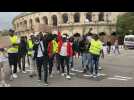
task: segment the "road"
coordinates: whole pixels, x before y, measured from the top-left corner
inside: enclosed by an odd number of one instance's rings
[[[121,54],[120,55],[116,55],[112,53],[113,54],[107,55],[106,54],[105,58],[100,60],[100,64],[103,69],[103,70],[100,71],[101,74],[104,74],[104,76],[100,76],[99,78],[95,79],[90,78],[87,76],[83,76],[84,74],[80,72],[76,71],[72,71],[72,79],[70,80],[64,79],[66,78],[58,74],[54,74],[54,77],[48,79],[49,85],[48,87],[133,87],[134,85],[134,60],[133,62],[134,56],[134,50],[121,50]],[[25,74],[19,73],[18,72],[19,78],[12,81],[9,81],[9,84],[13,87],[45,87],[43,84],[43,82],[39,82],[37,81],[37,77],[31,78],[27,75],[29,75],[29,73]],[[75,64],[74,68],[77,70],[81,70],[81,68],[80,59],[75,59]]]

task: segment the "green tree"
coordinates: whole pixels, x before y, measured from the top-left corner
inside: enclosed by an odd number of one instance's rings
[[[117,23],[117,31],[119,36],[124,36],[130,34],[134,34],[134,12],[129,12],[127,13],[126,13],[122,15],[118,16]]]

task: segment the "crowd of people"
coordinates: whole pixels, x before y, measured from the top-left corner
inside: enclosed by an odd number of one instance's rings
[[[52,34],[48,33],[42,34],[44,33],[40,32],[37,34],[33,33],[28,36],[21,36],[20,38],[16,35],[14,31],[10,31],[9,37],[11,44],[8,48],[8,49],[1,48],[0,51],[0,58],[7,55],[8,59],[10,68],[10,80],[13,80],[18,77],[17,73],[20,72],[25,73],[23,74],[27,73],[26,68],[26,63],[30,69],[29,76],[31,78],[37,75],[38,77],[38,81],[41,81],[44,77],[43,82],[44,80],[44,85],[48,86],[48,77],[52,78],[53,76],[54,78],[53,73],[54,67],[56,67],[57,73],[60,74],[66,78],[70,80],[71,78],[70,74],[70,70],[74,67],[74,60],[76,57],[76,55],[80,56],[81,54],[82,60],[82,64],[81,66],[83,70],[83,73],[87,73],[91,74],[91,77],[98,77],[99,73],[98,74],[98,69],[99,61],[100,57],[104,58],[103,45],[102,41],[100,41],[99,36],[96,34],[93,35],[89,34],[84,35],[78,38],[77,38],[73,36],[70,37],[66,34],[62,34],[58,31],[57,34]],[[0,70],[3,72],[2,68],[4,67],[2,59],[0,59]],[[3,77],[3,83],[3,85],[7,86],[6,82],[5,81]],[[115,45],[118,52],[118,40]],[[110,42],[109,45],[108,50],[108,54],[110,51]],[[43,70],[43,75],[45,76],[42,76],[42,68]],[[5,77],[5,74],[2,74],[2,76]],[[8,55],[5,54],[6,51]]]

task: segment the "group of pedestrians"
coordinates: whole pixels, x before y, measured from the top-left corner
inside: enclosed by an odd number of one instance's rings
[[[7,50],[0,50],[1,54],[3,54],[3,51],[7,51],[8,55],[8,59],[10,68],[10,79],[12,80],[16,78],[18,78],[17,72],[27,73],[26,67],[26,63],[27,63],[30,70],[29,76],[32,78],[33,77],[37,75],[38,77],[38,81],[41,81],[43,77],[44,85],[48,86],[48,77],[52,78],[53,77],[54,66],[56,66],[56,71],[67,79],[71,80],[70,72],[71,68],[75,67],[74,66],[74,60],[76,55],[78,55],[78,57],[82,56],[82,61],[81,59],[83,71],[85,73],[90,73],[92,77],[97,77],[98,75],[98,69],[99,61],[101,54],[104,56],[102,43],[99,39],[99,37],[97,34],[90,36],[88,34],[84,35],[78,39],[75,39],[75,37],[69,37],[68,35],[57,32],[57,34],[52,34],[48,33],[42,34],[44,33],[40,32],[37,34],[33,33],[28,36],[29,37],[23,36],[20,37],[20,39],[17,35],[16,36],[14,31],[10,31],[9,39],[10,39],[11,44]],[[45,76],[42,76],[42,70],[43,71],[43,75]],[[0,66],[4,66],[1,64],[0,62]]]
[[[120,54],[120,49],[119,51],[120,47],[119,49],[119,42],[117,38],[113,44],[112,44],[110,40],[107,41],[107,54],[109,54],[111,53],[112,50],[114,54]]]

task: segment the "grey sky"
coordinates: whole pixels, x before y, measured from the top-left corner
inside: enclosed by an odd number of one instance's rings
[[[12,28],[12,21],[15,16],[21,13],[22,12],[0,12],[0,30]]]

